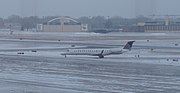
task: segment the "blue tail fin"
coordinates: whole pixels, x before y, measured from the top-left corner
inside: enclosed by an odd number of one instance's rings
[[[127,42],[127,43],[124,47],[123,49],[127,49],[131,50],[132,46],[135,41],[131,41]]]

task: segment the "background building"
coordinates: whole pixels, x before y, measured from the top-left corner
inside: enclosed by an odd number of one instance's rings
[[[87,24],[82,24],[79,22],[73,19],[73,18],[63,16],[61,17],[55,18],[43,24],[38,24],[37,27],[37,31],[52,32],[75,32],[88,31],[88,29]]]
[[[144,28],[145,32],[163,32],[161,31],[168,32],[166,31],[171,32],[180,32],[180,21],[179,19],[180,15],[151,15],[151,16],[153,20],[148,22],[145,22],[144,24]]]
[[[174,22],[168,23],[170,22],[166,23],[168,22],[162,22],[158,21],[160,22],[157,21],[155,22],[145,22],[143,26],[142,27],[144,28],[144,32],[180,32],[180,22]]]
[[[124,32],[180,32],[180,22],[179,15],[154,15],[152,16],[157,16],[160,18],[149,18],[149,20],[144,22],[137,22],[137,24],[136,25],[132,25],[124,26],[123,29]],[[174,18],[174,16],[177,17],[179,18]]]

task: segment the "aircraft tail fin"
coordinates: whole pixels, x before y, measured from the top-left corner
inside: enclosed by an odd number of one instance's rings
[[[123,49],[127,49],[131,50],[132,46],[135,41],[131,41],[127,42],[127,43],[124,47]]]

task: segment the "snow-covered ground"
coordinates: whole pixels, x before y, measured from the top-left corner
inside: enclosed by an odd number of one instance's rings
[[[15,35],[24,36],[29,36],[30,38],[21,40],[9,35],[9,32],[0,31],[1,34],[0,41],[0,93],[141,93],[158,93],[156,92],[165,93],[178,93],[180,90],[180,73],[179,75],[180,67],[180,41],[179,37],[177,33],[111,33],[107,34],[85,33],[47,33],[37,32],[14,32]],[[107,48],[122,47],[128,40],[134,40],[136,41],[131,51],[120,55],[114,55],[106,56],[102,60],[97,57],[81,55],[83,56],[69,56],[66,58],[60,54],[71,48],[101,48],[99,47]],[[72,38],[81,38],[81,39],[70,41],[72,40],[59,40],[61,41],[50,39],[49,41],[48,38],[53,38],[53,36],[57,37],[61,36],[65,37],[72,36],[76,36]],[[44,39],[36,40],[32,38],[34,35],[47,36],[45,40]],[[90,36],[102,38],[99,40],[82,40],[85,38],[92,38]],[[159,37],[156,39],[148,40],[143,38],[146,38],[146,36],[152,36]],[[172,37],[169,39],[163,40],[164,36]],[[135,36],[136,39],[129,38],[129,36]],[[136,37],[139,36],[143,37],[142,39]],[[122,36],[126,38],[116,38]],[[108,37],[106,38],[110,38],[105,40],[102,39]]]
[[[0,42],[1,45],[0,50],[0,54],[9,55],[27,56],[50,57],[62,58],[63,56],[60,54],[71,48],[85,48],[89,46],[93,46],[94,47],[98,46],[98,48],[102,46],[102,47],[106,46],[117,47],[123,47],[123,45],[128,41],[126,40],[120,40],[122,41],[116,40],[108,40],[104,41],[100,40],[92,41],[57,41],[37,40],[27,40],[9,39],[1,39]],[[127,53],[120,55],[111,55],[106,57],[105,60],[112,60],[112,58],[118,59],[115,61],[119,61],[120,59],[124,59],[127,61],[129,58],[131,62],[132,61],[131,59],[135,60],[132,62],[140,62],[141,59],[144,62],[152,62],[154,65],[155,61],[158,63],[161,62],[166,64],[169,62],[163,62],[166,61],[170,61],[174,59],[176,59],[176,63],[178,62],[180,65],[180,56],[179,58],[180,52],[179,41],[177,40],[149,40],[151,41],[143,40],[136,40],[136,41],[132,50]],[[78,56],[74,55],[76,56],[70,56],[68,57],[86,58],[90,59],[92,58],[96,58],[98,57],[84,56]],[[152,59],[153,61],[153,62],[151,61]],[[71,46],[74,45],[76,46]],[[122,46],[117,46],[120,45]]]

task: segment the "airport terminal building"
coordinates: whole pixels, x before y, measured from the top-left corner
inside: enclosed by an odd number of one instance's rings
[[[155,22],[151,22],[139,23],[138,26],[142,28],[143,28],[144,32],[180,32],[180,22],[170,22],[172,23],[160,21],[159,22],[157,21],[153,21]]]
[[[37,27],[37,31],[46,32],[77,32],[88,31],[88,27],[87,24],[82,24],[79,22],[73,19],[73,18],[61,16],[62,17],[55,18],[47,22],[42,24],[38,24]]]
[[[145,22],[140,22],[135,25],[129,26],[124,26],[123,29],[124,32],[180,32],[180,21],[178,20],[171,20],[167,19],[165,20],[161,19],[163,20],[152,20]]]
[[[178,22],[167,24],[164,22],[159,22],[155,21],[153,22],[154,21],[150,22],[138,23],[137,25],[131,26],[124,26],[123,28],[123,32],[180,32],[180,22]]]

